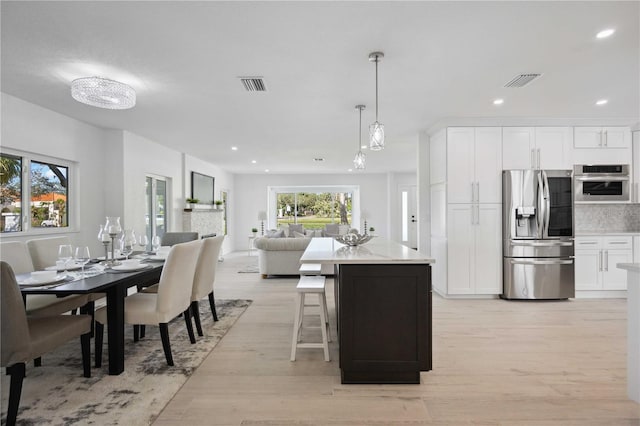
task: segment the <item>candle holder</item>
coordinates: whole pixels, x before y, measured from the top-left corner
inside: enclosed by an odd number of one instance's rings
[[[122,230],[120,223],[120,217],[108,217],[104,228],[108,234],[111,239],[111,258],[110,260],[105,252],[105,265],[109,267],[116,266],[122,264],[115,257],[115,241],[117,236]],[[105,247],[106,250],[106,244]]]

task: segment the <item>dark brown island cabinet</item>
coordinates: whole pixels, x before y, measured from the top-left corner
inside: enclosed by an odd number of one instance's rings
[[[432,370],[432,303],[431,264],[435,261],[418,252],[383,238],[376,238],[363,246],[345,247],[329,238],[314,238],[309,245],[301,258],[301,263],[325,263],[334,264],[335,292],[341,380],[343,384],[420,384],[420,372]]]

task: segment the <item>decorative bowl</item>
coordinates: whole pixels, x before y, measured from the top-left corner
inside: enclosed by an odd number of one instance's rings
[[[353,233],[346,233],[348,234],[334,236],[334,239],[340,243],[350,246],[357,246],[366,243],[372,239],[372,235]]]

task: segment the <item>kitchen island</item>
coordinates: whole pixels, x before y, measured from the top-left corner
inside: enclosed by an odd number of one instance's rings
[[[313,238],[301,258],[300,263],[334,264],[335,274],[335,293],[341,378],[343,384],[356,383],[420,383],[420,371],[429,371],[432,367],[432,319],[431,264],[434,260],[414,250],[384,238],[375,238],[366,244],[355,247],[344,246],[331,238]]]
[[[627,271],[627,389],[628,397],[633,400],[640,403],[640,263],[619,263],[616,267]]]

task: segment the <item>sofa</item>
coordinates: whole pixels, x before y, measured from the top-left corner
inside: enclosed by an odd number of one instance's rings
[[[265,278],[271,275],[299,275],[300,259],[312,238],[274,238],[260,237],[255,239],[254,245],[258,252],[259,273]],[[322,265],[321,273],[324,275],[333,275],[333,264]]]

